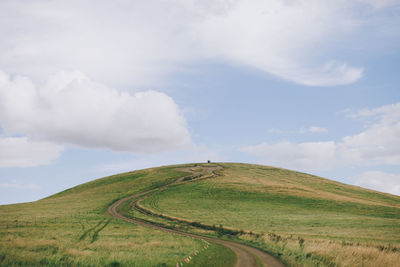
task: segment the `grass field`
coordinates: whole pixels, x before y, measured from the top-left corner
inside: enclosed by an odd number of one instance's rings
[[[37,202],[0,206],[0,266],[173,266],[204,246],[203,241],[162,232],[125,222],[110,216],[106,213],[106,209],[112,202],[125,196],[164,184],[186,175],[186,172],[179,171],[172,167],[163,167],[112,176],[101,179],[70,189]],[[230,266],[235,259],[233,253],[226,248],[219,245],[211,244],[208,250],[193,258],[189,266],[214,266],[211,264],[220,264],[217,266]]]
[[[264,166],[243,164],[220,164],[224,169],[218,170],[219,176],[202,180],[187,180],[182,184],[174,185],[138,203],[153,212],[175,218],[145,215],[131,209],[127,201],[119,207],[121,213],[178,229],[236,240],[261,248],[277,256],[290,266],[400,266],[400,197],[364,189],[339,183],[302,173]],[[187,169],[196,174],[201,174],[200,165],[185,165],[185,173],[180,165],[149,169],[107,177],[69,189],[37,202],[0,206],[0,266],[173,266],[204,246],[203,241],[164,232],[132,224],[112,217],[106,213],[107,206],[120,198],[166,184],[188,175]],[[207,250],[194,257],[187,266],[232,266],[236,259],[232,251],[220,245],[211,244]]]
[[[290,265],[351,266],[400,266],[400,197],[364,189],[335,182],[310,175],[271,167],[242,164],[221,164],[225,167],[220,177],[172,187],[165,191],[144,200],[142,205],[156,212],[194,222],[199,222],[209,225],[221,225],[225,228],[243,230],[236,238],[273,252]]]

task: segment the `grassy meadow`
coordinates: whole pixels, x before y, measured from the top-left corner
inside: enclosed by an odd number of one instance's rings
[[[109,216],[106,211],[107,207],[113,202],[125,196],[129,195],[173,181],[187,174],[171,166],[127,173],[104,178],[72,188],[42,200],[29,203],[0,206],[0,266],[174,266],[195,251],[203,247],[203,241],[163,232],[132,224]],[[235,255],[229,249],[212,243],[207,251],[195,257],[189,266],[231,266],[235,259]]]
[[[234,237],[228,234],[226,238],[235,238],[266,250],[278,256],[290,266],[400,266],[400,197],[344,184],[302,173],[264,166],[243,164],[221,164],[224,168],[219,177],[174,186],[142,201],[140,205],[156,213],[161,214],[191,222],[199,222],[206,225],[236,230]]]
[[[278,257],[289,266],[400,266],[400,197],[346,185],[307,174],[266,166],[242,164],[219,164],[224,168],[216,171],[220,176],[203,179],[185,179],[183,183],[171,186],[138,202],[139,206],[150,211],[147,215],[131,208],[128,201],[119,206],[120,213],[177,229],[243,242],[262,249]],[[136,225],[112,217],[105,212],[109,205],[120,198],[169,183],[192,172],[197,177],[208,172],[197,166],[216,166],[211,164],[197,164],[161,167],[126,173],[100,179],[72,188],[36,202],[0,206],[0,266],[173,266],[204,246],[204,241],[163,232]],[[232,251],[218,244],[210,244],[209,248],[184,266],[233,266],[236,259]]]

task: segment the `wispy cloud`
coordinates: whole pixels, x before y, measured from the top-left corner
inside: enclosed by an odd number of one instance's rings
[[[201,1],[197,0],[145,1],[79,1],[75,0],[62,2],[41,0],[28,4],[18,1],[1,1],[0,6],[0,32],[2,39],[0,46],[0,69],[19,74],[26,74],[44,79],[54,72],[73,69],[78,69],[98,81],[109,84],[140,85],[152,85],[163,80],[166,75],[194,63],[209,60],[251,67],[296,83],[312,86],[334,86],[352,83],[363,77],[363,67],[351,65],[348,59],[336,58],[336,52],[360,47],[350,41],[341,44],[340,40],[348,39],[357,34],[370,37],[367,45],[372,46],[381,41],[374,38],[368,22],[371,18],[378,18],[394,25],[399,22],[395,16],[386,16],[385,10],[389,10],[395,1],[369,1],[347,0],[332,1],[230,0]],[[379,33],[380,27],[374,29]]]
[[[35,184],[31,184],[21,183],[15,180],[11,181],[13,182],[7,183],[0,183],[0,188],[6,188],[21,189],[36,190],[40,189],[40,186]]]
[[[375,109],[365,110],[359,111],[357,116],[368,117],[374,120],[365,124],[365,130],[357,134],[343,137],[340,141],[312,142],[295,143],[291,142],[269,143],[263,143],[242,148],[241,150],[252,155],[259,157],[260,161],[264,163],[290,168],[301,169],[306,171],[327,170],[342,166],[390,165],[396,165],[400,164],[400,102],[392,105],[388,105]],[[321,131],[318,127],[316,131]]]
[[[267,131],[270,133],[277,134],[296,134],[315,133],[327,133],[328,131],[326,128],[317,126],[312,126],[310,127],[303,127],[297,130],[292,131],[290,130],[283,130],[275,128],[271,128]]]
[[[393,194],[400,195],[400,174],[395,174],[378,171],[367,171],[355,177],[355,184],[367,188],[387,192]]]
[[[313,126],[311,127],[307,129],[306,128],[306,132],[317,133],[325,133],[329,131],[325,128],[323,127]]]

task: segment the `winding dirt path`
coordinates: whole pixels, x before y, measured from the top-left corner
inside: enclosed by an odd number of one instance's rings
[[[152,189],[135,194],[121,199],[109,206],[107,210],[109,214],[117,218],[133,223],[143,226],[175,234],[201,239],[220,244],[232,250],[236,254],[237,258],[237,262],[235,267],[260,267],[259,263],[266,267],[285,267],[282,263],[272,256],[255,248],[231,241],[222,240],[199,235],[166,228],[143,221],[132,218],[125,217],[117,211],[118,206],[125,202],[135,198],[139,198],[154,190]],[[184,176],[172,183],[165,185],[159,188],[165,188],[174,184],[180,183],[184,180]]]

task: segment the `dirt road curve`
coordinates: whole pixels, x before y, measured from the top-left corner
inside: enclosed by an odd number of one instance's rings
[[[205,240],[223,245],[231,249],[236,254],[237,258],[237,262],[236,267],[257,267],[259,266],[256,259],[257,257],[262,266],[267,267],[284,267],[284,265],[275,258],[268,254],[252,247],[241,244],[234,242],[211,238],[189,233],[179,231],[166,228],[142,221],[131,218],[126,217],[122,215],[117,212],[117,207],[124,202],[134,198],[137,198],[144,195],[151,190],[132,195],[119,200],[111,205],[108,209],[108,213],[117,218],[140,225],[175,234],[177,234]],[[176,181],[173,183],[178,183],[182,181],[182,177]]]

